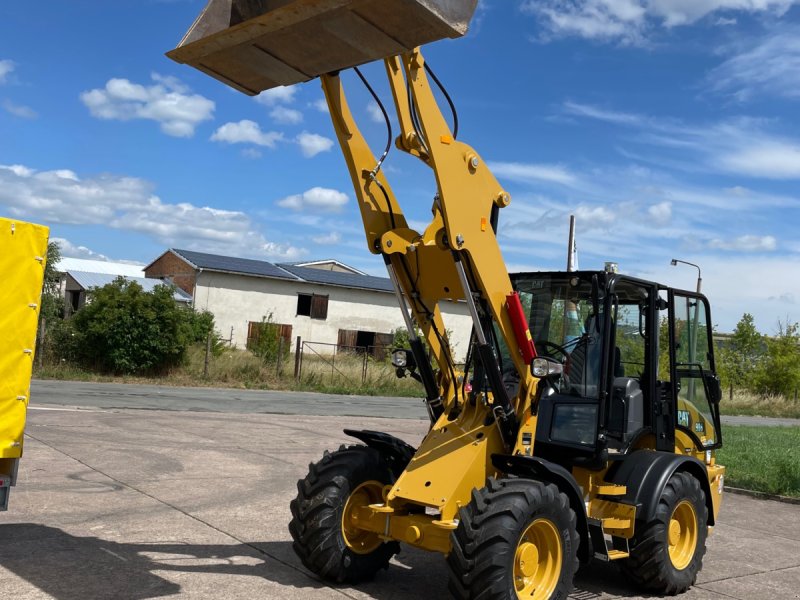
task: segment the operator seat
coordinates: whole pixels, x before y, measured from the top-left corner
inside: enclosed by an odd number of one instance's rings
[[[595,330],[595,317],[591,315],[586,319],[584,336],[569,356],[569,376],[570,392],[583,397],[597,398],[599,381],[602,364],[602,358],[603,346],[601,337]],[[613,357],[613,377],[624,377],[624,368],[621,361],[621,350],[615,346]]]

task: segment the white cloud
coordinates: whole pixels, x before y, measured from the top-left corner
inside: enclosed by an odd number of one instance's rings
[[[672,203],[668,201],[665,201],[651,206],[646,210],[653,224],[659,226],[663,226],[669,224],[672,218]]]
[[[12,60],[6,59],[2,59],[0,62],[0,85],[6,82],[9,74],[15,69],[15,64]]]
[[[737,172],[763,178],[782,179],[800,179],[800,143],[762,137],[757,137],[748,144],[742,144],[732,149],[729,153],[720,155],[718,161],[722,168],[733,173]]]
[[[766,128],[771,124],[762,120],[745,118],[732,119],[709,124],[688,124],[678,120],[650,117],[634,113],[622,113],[570,102],[564,104],[564,111],[572,115],[629,127],[639,133],[632,141],[680,152],[685,170],[719,172],[757,178],[776,179],[800,179],[800,141],[772,133]]]
[[[378,123],[385,123],[385,119],[381,110],[377,103],[373,100],[367,104],[367,112],[369,117],[371,121]]]
[[[72,242],[64,238],[57,237],[53,237],[49,240],[58,244],[62,256],[67,257],[105,261],[109,261],[109,258],[105,255],[93,251],[85,246],[72,244]]]
[[[13,217],[34,219],[39,222],[79,225],[100,225],[143,234],[166,246],[179,246],[212,252],[289,259],[297,258],[305,253],[303,249],[267,240],[246,214],[238,211],[223,210],[189,203],[166,203],[153,193],[153,184],[138,178],[111,175],[102,175],[84,180],[71,170],[40,171],[17,165],[12,167],[0,166],[0,206]]]
[[[710,248],[730,251],[747,252],[770,252],[776,250],[777,244],[775,237],[771,236],[743,235],[731,240],[725,240],[717,238],[711,240],[708,244]]]
[[[200,123],[212,119],[215,106],[214,102],[198,94],[189,94],[187,88],[174,78],[153,74],[154,85],[147,86],[134,83],[127,79],[115,78],[109,80],[103,88],[82,92],[80,98],[92,115],[100,119],[125,121],[137,119],[153,120],[159,123],[162,131],[169,135],[177,137],[191,137]]]
[[[330,233],[314,237],[311,239],[316,243],[322,245],[333,245],[337,244],[342,240],[341,235],[335,231]]]
[[[508,162],[490,162],[488,165],[497,177],[522,182],[542,181],[566,185],[571,185],[576,183],[577,179],[566,167],[559,165]]]
[[[709,81],[713,91],[731,93],[737,100],[744,101],[758,95],[772,95],[795,99],[800,98],[800,27],[773,30],[766,36],[740,50],[709,73]]]
[[[314,209],[327,212],[340,212],[348,202],[348,196],[341,192],[333,189],[318,187],[314,187],[300,194],[292,195],[282,199],[277,202],[279,206],[297,211]]]
[[[249,147],[242,150],[241,153],[242,156],[249,159],[257,159],[262,157],[263,155],[259,149],[251,147]]]
[[[24,105],[18,105],[9,100],[4,100],[1,106],[9,113],[15,116],[26,119],[34,119],[38,117],[36,111],[29,107]]]
[[[290,104],[294,102],[297,88],[293,86],[282,86],[263,91],[255,97],[256,102],[271,107],[280,104]]]
[[[297,124],[303,121],[303,114],[298,110],[279,105],[273,108],[270,112],[272,119],[281,124]]]
[[[211,140],[230,144],[243,143],[248,143],[271,148],[274,148],[278,142],[283,140],[283,134],[279,132],[264,132],[256,122],[249,120],[242,120],[236,123],[230,122],[225,124],[218,128],[211,136]]]
[[[564,113],[575,116],[585,117],[612,123],[628,125],[637,125],[646,121],[645,117],[639,114],[622,112],[606,109],[592,105],[583,104],[570,101],[565,101],[562,106]]]
[[[311,103],[310,104],[313,108],[319,112],[324,113],[329,113],[329,108],[325,99],[324,98],[318,99]]]
[[[521,6],[521,10],[538,18],[544,38],[573,36],[602,41],[614,40],[626,44],[644,44],[649,32],[658,26],[667,28],[691,24],[713,13],[723,13],[722,18],[731,19],[730,14],[736,12],[782,14],[800,0],[525,0]]]
[[[305,157],[310,158],[322,152],[329,151],[332,147],[334,142],[330,139],[320,135],[307,132],[304,131],[295,138],[301,149],[301,151]]]

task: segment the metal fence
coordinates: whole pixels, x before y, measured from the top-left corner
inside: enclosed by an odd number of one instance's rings
[[[295,379],[299,381],[314,378],[324,379],[332,383],[338,380],[345,382],[365,384],[373,377],[385,376],[393,370],[388,361],[389,350],[384,346],[353,346],[319,342],[302,341],[298,336],[296,343],[295,356]]]

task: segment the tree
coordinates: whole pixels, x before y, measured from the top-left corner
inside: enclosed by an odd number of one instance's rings
[[[76,338],[76,353],[79,360],[88,366],[116,373],[140,373],[162,371],[181,362],[190,343],[199,337],[201,326],[194,330],[193,323],[196,317],[192,308],[178,306],[173,297],[173,287],[159,284],[152,292],[145,292],[139,284],[120,277],[110,284],[91,291],[86,305],[71,318]]]
[[[45,319],[47,323],[53,323],[55,320],[63,317],[64,303],[60,293],[60,276],[57,266],[61,259],[60,247],[56,241],[48,244],[41,301],[40,319]]]
[[[766,338],[766,355],[755,377],[755,386],[758,392],[766,394],[772,394],[789,396],[796,393],[800,385],[800,324],[787,322],[778,322],[778,332],[776,336]]]
[[[760,369],[765,347],[764,338],[755,327],[753,315],[745,313],[738,323],[728,343],[720,348],[719,359],[722,373],[728,384],[732,387],[742,387],[754,389],[756,376]]]

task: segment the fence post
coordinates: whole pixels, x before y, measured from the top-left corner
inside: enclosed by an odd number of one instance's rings
[[[368,364],[368,352],[365,352],[363,356],[362,375],[362,384],[366,384],[366,379]]]
[[[297,335],[296,340],[295,361],[294,376],[295,380],[299,380],[300,371],[301,349],[301,337]]]
[[[41,371],[43,367],[44,348],[46,331],[46,320],[43,316],[40,321],[39,342],[39,351],[38,356],[39,370]]]
[[[204,361],[204,367],[203,374],[204,378],[208,378],[209,364],[212,342],[211,336],[211,332],[207,333],[206,347]]]
[[[277,358],[276,363],[276,377],[280,377],[280,372],[282,359],[282,355],[284,343],[284,339],[283,336],[279,336],[279,341]]]

